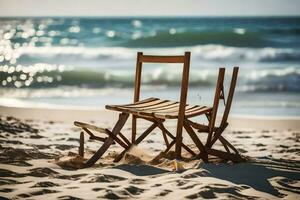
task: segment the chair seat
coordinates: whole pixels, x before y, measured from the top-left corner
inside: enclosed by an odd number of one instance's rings
[[[178,114],[179,108],[180,103],[178,102],[167,100],[162,100],[158,98],[147,98],[147,99],[130,104],[116,105],[106,105],[106,109],[132,114],[136,116],[152,118],[155,117],[161,119],[174,119],[178,118]],[[186,105],[185,113],[185,117],[189,118],[192,117],[203,114],[211,112],[212,108],[212,107],[203,106],[197,105]]]

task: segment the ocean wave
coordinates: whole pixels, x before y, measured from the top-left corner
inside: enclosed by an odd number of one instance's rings
[[[148,49],[140,48],[140,49],[120,47],[101,47],[97,48],[77,47],[22,47],[10,52],[17,58],[19,63],[31,63],[46,62],[52,64],[68,64],[75,65],[81,63],[92,64],[96,66],[103,64],[109,67],[111,65],[116,65],[117,60],[121,65],[123,61],[127,64],[135,60],[137,51],[142,51],[148,54],[157,54],[158,51],[161,54],[181,54],[185,51],[191,51],[193,61],[207,61],[211,62],[215,61],[230,62],[296,62],[300,61],[300,49],[280,48],[262,48],[258,49],[252,48],[246,48],[230,47],[219,45],[197,45],[199,46],[188,47],[166,48],[146,48]]]
[[[276,28],[264,29],[261,31],[268,33],[283,34],[287,34],[300,35],[300,28],[292,27],[286,28],[286,27],[284,28]]]
[[[134,70],[99,70],[65,69],[61,66],[41,64],[34,65],[36,66],[14,68],[10,67],[0,66],[0,76],[2,87],[11,88],[50,88],[62,86],[73,86],[87,88],[104,88],[108,87],[121,88],[126,88],[133,87],[134,83]],[[290,67],[289,68],[277,69],[249,69],[241,70],[239,77],[239,91],[300,91],[300,68]],[[150,70],[143,70],[143,84],[150,86],[179,87],[181,81],[181,70],[175,70],[171,67],[164,66]],[[190,78],[189,85],[192,87],[207,86],[211,86],[215,84],[217,77],[217,69],[198,69],[192,68],[190,74]]]
[[[170,30],[168,31],[163,31],[159,32],[152,36],[145,37],[141,37],[136,39],[125,42],[121,45],[128,47],[170,47],[187,46],[191,46],[203,44],[215,44],[228,46],[239,47],[260,47],[273,46],[272,42],[264,38],[264,35],[256,32],[243,32],[241,35],[240,32],[232,31],[187,31],[170,34]]]
[[[243,85],[242,90],[245,91],[256,91],[254,92],[260,91],[262,92],[281,91],[300,92],[300,69],[295,69],[297,68],[289,67],[291,68],[279,69],[265,70],[253,71],[248,75]]]

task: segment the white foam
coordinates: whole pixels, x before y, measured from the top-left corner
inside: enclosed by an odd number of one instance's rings
[[[100,47],[96,48],[86,47],[73,47],[69,46],[65,47],[56,47],[52,46],[48,47],[34,47],[36,46],[21,47],[14,50],[12,49],[6,49],[15,59],[23,55],[49,57],[61,56],[64,55],[66,60],[68,55],[72,56],[73,55],[89,59],[95,59],[99,58],[103,59],[108,58],[115,60],[116,59],[120,60],[124,59],[129,60],[135,60],[137,51],[142,51],[146,54],[160,54],[164,55],[177,54],[182,54],[186,51],[192,51],[192,59],[196,60],[219,61],[245,61],[249,62],[271,61],[300,60],[300,50],[284,48],[262,48],[258,49],[254,48],[246,48],[230,47],[219,45],[197,45],[199,46],[188,47],[166,48],[137,48],[115,47]]]

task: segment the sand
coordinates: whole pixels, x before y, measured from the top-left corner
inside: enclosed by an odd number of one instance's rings
[[[294,118],[271,118],[231,117],[230,126],[223,135],[249,160],[244,163],[236,163],[213,160],[212,163],[206,164],[199,160],[174,161],[172,152],[165,157],[158,160],[154,159],[164,147],[163,139],[159,130],[155,129],[141,144],[134,148],[118,163],[111,162],[118,151],[119,153],[123,148],[115,144],[108,151],[92,168],[79,169],[84,159],[77,155],[79,143],[79,129],[74,126],[72,122],[76,120],[92,123],[96,125],[111,128],[117,119],[117,113],[100,110],[92,110],[41,109],[0,107],[1,118],[0,129],[0,197],[10,199],[129,199],[133,198],[140,199],[264,199],[300,199],[300,119]],[[90,156],[93,151],[97,150],[102,142],[85,140],[86,148],[85,157]],[[128,123],[123,130],[124,135],[130,135],[130,127]],[[175,132],[175,123],[171,122],[166,125]],[[141,132],[148,124],[144,122],[138,127]]]

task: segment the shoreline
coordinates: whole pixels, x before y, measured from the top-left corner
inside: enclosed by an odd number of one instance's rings
[[[12,107],[0,106],[0,112],[2,116],[11,116],[22,119],[44,120],[55,121],[69,122],[73,123],[73,121],[106,121],[109,119],[113,119],[117,120],[119,112],[115,112],[103,109],[95,108],[97,109],[83,109],[66,107],[64,108],[36,108]],[[229,117],[230,129],[276,129],[280,130],[289,129],[295,129],[300,130],[300,117],[282,117],[278,116],[274,117],[268,116],[254,116],[234,115]]]

